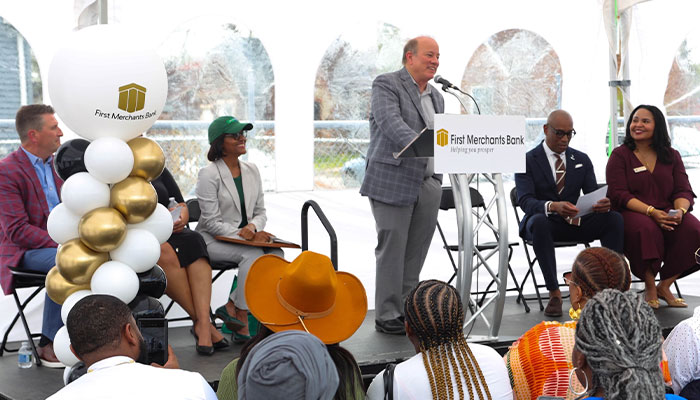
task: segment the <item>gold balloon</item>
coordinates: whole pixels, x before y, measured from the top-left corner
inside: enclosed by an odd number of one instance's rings
[[[157,195],[153,186],[142,178],[138,177],[129,177],[124,180],[113,185],[110,196],[110,205],[122,214],[126,219],[127,223],[132,224],[143,222],[146,218],[150,216],[155,209],[157,204]]]
[[[51,299],[58,304],[63,304],[67,298],[73,293],[79,290],[86,290],[90,289],[90,284],[78,285],[68,282],[61,274],[55,265],[48,273],[46,277],[45,284],[46,292]]]
[[[142,137],[138,137],[127,142],[134,156],[134,166],[129,176],[140,177],[149,182],[159,176],[162,172],[165,166],[165,157],[162,148],[154,141],[150,139]]]
[[[70,283],[78,285],[89,284],[93,274],[98,267],[109,260],[109,255],[105,252],[96,252],[87,247],[81,240],[76,238],[69,241],[65,242],[57,252],[56,259],[56,265],[62,277]]]
[[[79,222],[79,232],[80,238],[85,245],[96,252],[108,252],[113,250],[121,244],[126,235],[126,219],[116,210],[109,207],[102,207],[93,210],[84,215]]]

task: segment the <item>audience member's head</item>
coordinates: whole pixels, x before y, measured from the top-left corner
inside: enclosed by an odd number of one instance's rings
[[[688,393],[692,390],[694,394],[691,396],[682,396],[688,398],[700,398],[700,391],[698,387],[700,382],[700,307],[698,307],[691,318],[682,321],[673,329],[664,342],[663,348],[666,355],[674,393],[679,394],[685,389]],[[688,387],[690,383],[697,381],[692,388]]]
[[[207,155],[208,160],[213,162],[225,156],[224,145],[224,140],[227,135],[230,135],[237,139],[247,131],[253,129],[253,125],[249,123],[242,123],[232,116],[222,116],[214,120],[208,127],[208,140],[210,144],[210,148]]]
[[[50,105],[38,104],[24,105],[17,111],[15,121],[16,129],[22,143],[26,143],[28,139],[28,132],[31,130],[41,130],[45,121],[43,116],[46,114],[54,115],[54,110]]]
[[[461,370],[468,387],[470,397],[475,387],[479,398],[491,397],[481,370],[465,339],[463,332],[464,312],[460,296],[456,289],[444,282],[433,280],[427,280],[419,283],[409,294],[405,301],[406,332],[417,351],[422,353],[425,367],[430,378],[430,385],[433,398],[446,398],[446,393],[452,393],[452,383],[456,382],[460,398],[465,397],[461,377],[452,375]]]
[[[587,301],[599,292],[605,289],[615,289],[626,292],[630,288],[631,278],[630,270],[623,256],[616,252],[604,247],[593,247],[584,250],[577,256],[573,264],[571,272],[564,274],[565,281],[569,286],[571,306],[569,313],[572,319],[576,320],[580,314]]]
[[[636,142],[631,133],[631,125],[635,118],[640,119],[650,116],[654,124],[654,128],[651,147],[656,151],[658,160],[664,163],[670,163],[671,159],[671,142],[665,117],[663,113],[658,107],[651,105],[645,105],[643,104],[636,107],[630,114],[626,126],[626,132],[623,144],[632,150],[636,150]]]
[[[92,363],[111,356],[122,355],[137,360],[146,346],[128,306],[118,298],[108,295],[95,294],[86,297],[77,302],[68,314],[66,324],[73,351],[89,367]]]
[[[576,328],[576,337],[572,360],[579,380],[587,390],[588,395],[603,397],[607,399],[662,399],[665,393],[662,373],[660,368],[662,335],[658,321],[653,311],[640,296],[633,292],[622,292],[612,289],[605,289],[589,300],[584,308]]]
[[[249,399],[307,399],[311,400],[332,398],[338,386],[339,378],[333,363],[324,344],[316,337],[304,332],[294,330],[276,333],[264,339],[252,348],[241,368],[238,378],[238,398],[242,400]]]

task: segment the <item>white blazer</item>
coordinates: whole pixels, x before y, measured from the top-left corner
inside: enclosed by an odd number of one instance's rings
[[[207,244],[215,241],[214,236],[220,235],[231,236],[237,236],[242,219],[241,212],[240,198],[230,170],[223,160],[219,159],[200,170],[195,191],[201,210],[201,215],[195,230],[202,234]],[[266,223],[266,212],[264,204],[262,184],[260,174],[255,164],[239,160],[240,165],[247,220],[255,226],[257,231],[263,230]]]

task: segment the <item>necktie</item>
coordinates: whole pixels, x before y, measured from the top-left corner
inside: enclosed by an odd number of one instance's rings
[[[556,157],[555,165],[556,187],[558,194],[561,195],[563,191],[565,185],[566,167],[565,163],[560,155],[555,155]],[[566,217],[565,219],[569,224],[573,225],[580,226],[581,221],[581,217],[575,218]]]

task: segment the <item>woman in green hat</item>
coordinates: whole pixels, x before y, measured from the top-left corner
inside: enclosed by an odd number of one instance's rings
[[[263,254],[284,255],[280,249],[259,247],[215,240],[215,236],[227,236],[254,242],[269,242],[272,236],[263,230],[267,219],[264,204],[262,182],[258,169],[254,164],[241,160],[240,156],[246,153],[246,133],[254,127],[248,123],[241,123],[233,116],[223,116],[213,121],[208,128],[208,136],[210,147],[207,157],[212,163],[200,170],[196,188],[201,214],[196,230],[201,233],[205,240],[211,261],[226,261],[238,263],[238,287],[232,291],[228,302],[216,310],[216,315],[234,332],[232,338],[234,342],[241,343],[250,339],[247,323],[248,308],[244,293],[247,272],[254,261]]]

